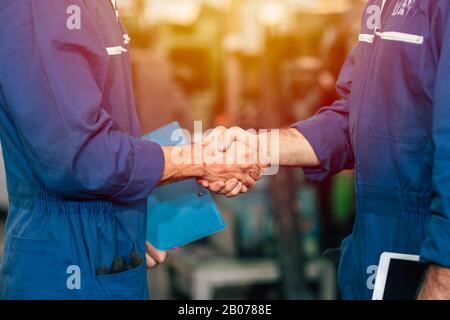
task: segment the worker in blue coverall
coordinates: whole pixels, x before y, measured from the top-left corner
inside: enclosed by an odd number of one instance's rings
[[[369,0],[362,18],[359,40],[344,65],[337,83],[337,90],[341,99],[322,109],[312,118],[280,132],[279,165],[304,167],[307,176],[313,180],[322,180],[345,169],[355,169],[357,213],[353,233],[342,242],[339,275],[340,288],[343,299],[371,299],[378,262],[383,252],[389,252],[420,255],[422,262],[430,264],[418,298],[423,299],[450,299],[450,0]],[[250,134],[237,127],[227,131],[227,141],[243,139]],[[205,186],[212,186],[205,181],[198,181]]]
[[[220,186],[222,193],[232,196],[253,186],[260,176],[260,165],[221,164],[209,165],[204,161],[173,162],[172,154],[190,157],[196,147],[201,152],[205,149],[203,144],[169,148],[142,140],[132,92],[129,58],[129,36],[119,18],[114,2],[109,0],[0,0],[0,137],[5,162],[10,206],[5,231],[4,253],[0,270],[0,299],[144,299],[148,297],[145,265],[152,266],[164,259],[165,255],[145,243],[146,199],[156,185],[192,177],[203,178]],[[209,152],[214,156],[216,148]]]

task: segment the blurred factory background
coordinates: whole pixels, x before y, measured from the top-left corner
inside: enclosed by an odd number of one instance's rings
[[[356,43],[361,12],[365,1],[359,0],[118,0],[121,14],[132,39],[132,59],[137,107],[144,132],[148,132],[177,119],[185,128],[192,129],[193,121],[203,120],[204,129],[220,125],[259,129],[281,127],[312,116],[319,107],[327,105],[336,98],[334,84],[346,55]],[[229,227],[226,231],[171,253],[167,264],[148,274],[153,299],[338,299],[335,263],[324,257],[323,252],[328,248],[338,247],[342,239],[351,232],[354,214],[353,172],[345,172],[319,184],[308,182],[300,169],[282,169],[278,176],[266,178],[250,193],[234,199],[216,198]],[[0,160],[0,236],[6,215],[7,204],[3,165]]]

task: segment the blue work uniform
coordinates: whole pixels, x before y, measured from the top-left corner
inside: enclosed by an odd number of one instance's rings
[[[132,90],[127,32],[117,16],[110,0],[0,0],[0,135],[5,163],[10,204],[5,233],[4,252],[0,273],[0,299],[144,299],[148,297],[146,278],[145,255],[146,198],[159,181],[164,167],[164,156],[160,146],[142,140]],[[109,268],[118,256],[127,266],[114,274]],[[140,264],[129,264],[133,257],[140,257]]]
[[[450,268],[450,2],[446,0],[369,0],[363,15],[359,40],[343,67],[337,86],[341,99],[330,106],[322,109],[312,118],[295,125],[310,142],[321,162],[321,167],[306,169],[307,176],[315,180],[321,180],[344,169],[355,168],[357,214],[352,235],[343,240],[339,273],[340,290],[344,299],[371,299],[379,257],[384,251],[420,255],[423,262],[431,263]],[[377,22],[377,11],[381,12],[381,19]]]

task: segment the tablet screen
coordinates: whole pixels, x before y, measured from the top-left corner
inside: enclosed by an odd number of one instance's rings
[[[389,264],[386,281],[383,300],[414,300],[422,280],[423,275],[426,269],[426,265],[415,261],[404,260],[392,258]]]

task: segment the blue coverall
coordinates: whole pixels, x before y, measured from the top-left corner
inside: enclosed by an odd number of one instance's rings
[[[140,139],[141,134],[132,91],[127,32],[116,15],[111,0],[0,0],[0,137],[3,148],[10,204],[6,227],[4,255],[0,271],[0,299],[144,299],[148,297],[146,277],[145,254],[146,198],[159,181],[164,165],[164,156],[160,146]],[[133,269],[115,274],[97,275],[97,271],[103,266],[109,268],[117,256],[128,262],[132,254],[137,252],[143,259],[142,263]]]
[[[450,267],[450,0],[388,0],[383,4],[383,0],[369,0],[362,20],[359,41],[343,67],[337,86],[341,99],[329,107],[323,108],[313,118],[295,125],[311,143],[321,162],[321,166],[305,171],[311,179],[321,180],[344,169],[356,168],[356,188],[357,214],[352,235],[343,241],[339,275],[340,288],[344,299],[371,299],[376,269],[380,256],[384,252],[420,254],[422,261]],[[373,27],[373,4],[382,9],[381,25]]]

